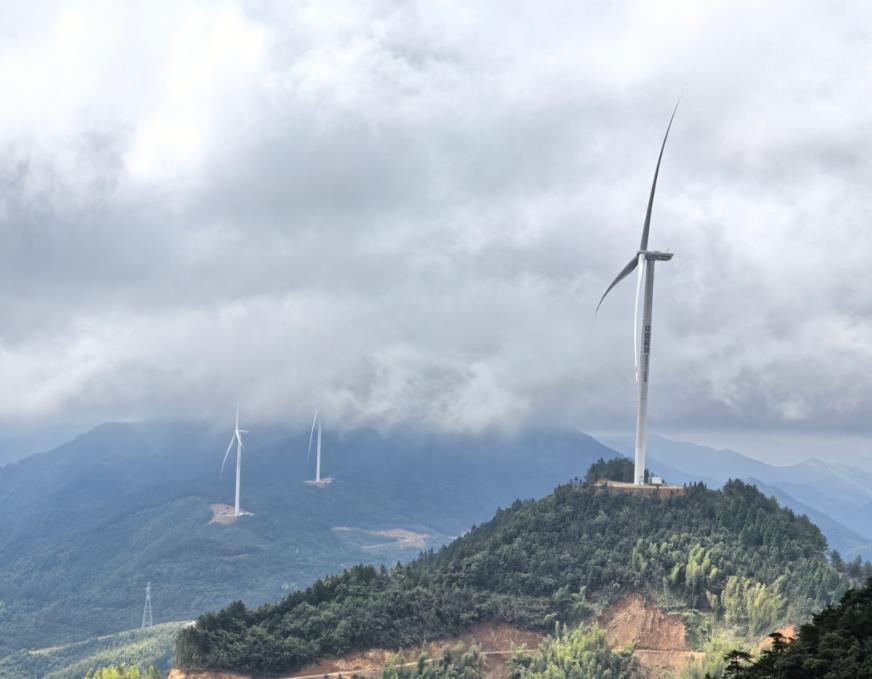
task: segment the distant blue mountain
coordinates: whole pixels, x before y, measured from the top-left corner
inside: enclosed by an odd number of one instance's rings
[[[52,426],[21,426],[12,428],[4,427],[0,438],[0,467],[7,464],[40,452],[51,450],[69,440],[83,430],[73,425],[64,424]]]
[[[845,559],[852,559],[858,555],[865,560],[872,560],[872,542],[864,536],[849,529],[818,510],[795,499],[780,488],[750,477],[743,480],[756,486],[765,494],[776,498],[782,506],[788,507],[798,514],[805,514],[814,523],[818,526],[827,538],[830,547],[837,549]]]

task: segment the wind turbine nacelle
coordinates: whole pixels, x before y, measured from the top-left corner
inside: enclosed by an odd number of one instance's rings
[[[651,261],[668,261],[672,259],[674,255],[670,252],[652,251],[640,251],[640,254],[644,254],[646,260]]]

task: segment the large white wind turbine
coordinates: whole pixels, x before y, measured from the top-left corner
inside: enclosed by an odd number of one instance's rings
[[[229,443],[222,463],[220,476],[223,476],[223,469],[235,441],[236,444],[236,474],[235,497],[234,516],[239,517],[242,513],[240,509],[240,492],[241,470],[241,458],[243,445],[241,435],[249,431],[239,429],[239,408],[237,403],[235,425],[234,432]]]
[[[653,299],[654,267],[656,261],[668,261],[673,257],[673,253],[648,250],[648,243],[653,203],[661,161],[673,120],[678,107],[677,102],[664,136],[657,162],[649,197],[640,246],[636,254],[621,271],[606,290],[597,306],[597,311],[608,293],[622,280],[638,268],[634,318],[634,352],[637,388],[637,411],[635,445],[634,482],[637,486],[645,484],[646,427],[647,407],[650,370],[652,311]],[[642,303],[641,332],[639,315],[640,299]]]
[[[307,451],[307,459],[310,458],[313,438],[317,429],[316,446],[316,461],[315,480],[305,481],[308,484],[322,487],[329,484],[333,481],[332,477],[326,477],[322,479],[321,474],[321,421],[317,410],[314,416],[310,433],[308,450]]]

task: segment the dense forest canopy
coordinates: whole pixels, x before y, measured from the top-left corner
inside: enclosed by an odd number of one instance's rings
[[[508,679],[554,679],[582,677],[586,679],[616,679],[641,675],[639,664],[633,657],[631,648],[616,650],[611,648],[604,631],[595,623],[589,626],[578,627],[570,631],[564,626],[558,625],[553,634],[545,639],[534,654],[516,653],[509,664]]]
[[[187,669],[223,669],[262,674],[289,673],[311,659],[369,647],[410,647],[434,638],[458,634],[479,620],[505,622],[531,629],[550,630],[558,621],[569,625],[587,620],[606,604],[634,591],[701,611],[751,634],[765,634],[782,620],[803,620],[844,593],[849,581],[828,564],[825,539],[814,525],[737,480],[717,492],[700,485],[689,486],[683,494],[656,496],[603,489],[580,483],[561,486],[539,501],[518,501],[438,552],[427,552],[411,563],[389,569],[358,566],[293,593],[278,603],[249,611],[240,601],[218,612],[205,615],[177,638],[177,665]]]

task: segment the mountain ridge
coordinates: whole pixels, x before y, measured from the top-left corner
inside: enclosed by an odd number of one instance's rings
[[[518,501],[437,552],[427,552],[408,564],[387,571],[359,565],[254,611],[239,603],[199,618],[195,626],[182,631],[177,642],[176,663],[183,670],[220,670],[267,676],[289,673],[310,659],[370,647],[407,647],[441,635],[456,635],[475,621],[499,622],[545,631],[556,622],[585,621],[619,596],[638,592],[660,600],[665,610],[676,608],[686,617],[690,647],[701,646],[711,630],[711,620],[719,619],[753,636],[791,619],[801,620],[845,591],[848,582],[827,563],[823,535],[804,517],[798,517],[748,485],[735,480],[716,492],[697,485],[664,498],[631,492],[617,492],[580,483],[561,486],[541,500]]]
[[[495,507],[550,491],[556,484],[583,473],[592,460],[613,451],[583,434],[565,431],[527,432],[518,436],[494,435],[438,437],[425,434],[363,430],[341,434],[324,429],[324,470],[338,479],[329,489],[315,489],[302,483],[313,473],[305,454],[308,433],[263,427],[247,436],[242,482],[242,506],[255,514],[227,526],[210,525],[212,503],[232,500],[233,478],[218,473],[229,433],[196,423],[107,423],[55,449],[0,468],[0,503],[16,508],[0,528],[0,601],[0,656],[19,649],[74,642],[138,625],[146,581],[152,581],[155,620],[188,619],[240,597],[253,606],[268,601],[342,567],[359,562],[388,563],[412,558],[418,551],[402,544],[368,551],[364,543],[332,530],[341,525],[372,532],[401,528],[427,534],[426,544],[434,547],[490,516]],[[77,610],[83,621],[73,620],[63,611]]]

